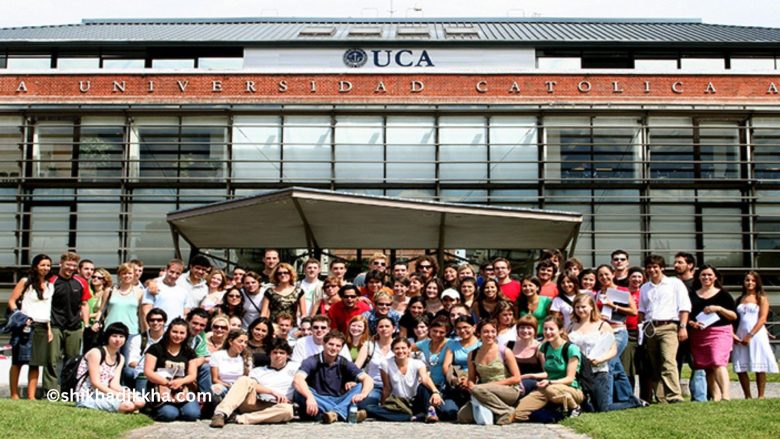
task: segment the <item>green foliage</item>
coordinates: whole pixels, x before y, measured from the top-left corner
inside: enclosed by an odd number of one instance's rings
[[[777,438],[780,430],[780,399],[768,400],[742,400],[700,403],[689,402],[667,405],[654,405],[647,408],[633,409],[606,413],[584,414],[579,417],[566,419],[562,424],[595,439],[625,439],[660,438],[669,439],[678,438],[695,439],[716,438]]]
[[[138,414],[130,415],[100,412],[95,410],[77,409],[72,404],[43,401],[34,401],[1,399],[0,404],[0,429],[5,437],[12,437],[29,439],[44,438],[48,439],[63,438],[115,438],[123,435],[130,430],[153,424],[152,420],[147,416]]]

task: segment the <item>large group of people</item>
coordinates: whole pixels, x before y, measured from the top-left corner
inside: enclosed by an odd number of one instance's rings
[[[748,272],[737,298],[724,289],[718,268],[706,264],[696,269],[694,256],[680,252],[674,257],[674,275],[666,275],[666,260],[657,254],[646,257],[642,267],[632,266],[627,251],[615,250],[608,264],[586,269],[577,258],[564,259],[558,250],[544,251],[532,276],[516,278],[509,260],[500,257],[477,268],[467,263],[444,265],[428,254],[405,263],[379,253],[370,257],[368,270],[347,281],[348,262],[333,258],[323,279],[320,260],[308,259],[301,264],[301,275],[270,248],[264,252],[262,272],[236,267],[228,274],[198,254],[187,263],[173,258],[156,277],[142,281],[143,262],[135,259],[119,265],[114,280],[108,271],[70,251],[62,254],[56,273],[50,256],[34,256],[28,274],[18,282],[9,301],[13,356],[10,380],[12,398],[20,398],[18,383],[22,365],[29,365],[27,398],[35,400],[40,367],[45,390],[75,390],[79,407],[126,413],[147,410],[157,421],[192,420],[211,417],[211,427],[219,428],[230,422],[245,424],[272,423],[301,419],[360,422],[368,417],[380,420],[496,424],[531,421],[550,422],[585,411],[600,412],[640,408],[652,403],[675,403],[683,400],[680,379],[682,363],[692,365],[691,393],[694,400],[730,399],[727,365],[732,362],[746,398],[752,397],[748,372],[756,373],[758,398],[764,395],[767,373],[779,372],[765,326],[770,305],[758,272]],[[77,361],[75,388],[66,389],[65,368],[57,365]]]

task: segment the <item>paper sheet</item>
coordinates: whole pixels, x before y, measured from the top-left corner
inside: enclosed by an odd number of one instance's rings
[[[711,313],[707,314],[702,311],[696,317],[696,321],[701,324],[702,324],[704,328],[708,327],[720,320],[720,317],[718,313]]]

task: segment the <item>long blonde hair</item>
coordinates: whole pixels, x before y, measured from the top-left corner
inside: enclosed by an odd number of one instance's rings
[[[594,298],[591,294],[581,293],[576,295],[574,299],[572,304],[572,308],[576,308],[576,305],[586,300],[592,309],[590,316],[590,322],[596,322],[601,321],[601,315],[595,302]],[[575,321],[578,323],[582,323],[579,316],[577,315],[576,311],[573,311],[571,317]]]

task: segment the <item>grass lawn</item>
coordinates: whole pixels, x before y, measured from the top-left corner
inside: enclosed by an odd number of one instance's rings
[[[684,438],[688,439],[717,438],[777,438],[780,431],[780,398],[767,400],[742,400],[702,403],[687,402],[670,405],[657,404],[647,408],[594,414],[588,413],[576,418],[567,418],[562,424],[597,439]]]
[[[687,364],[683,365],[682,374],[681,378],[689,379],[691,374],[690,368]],[[767,382],[780,382],[780,374],[775,374],[767,373]],[[732,365],[730,364],[726,367],[728,368],[729,376],[731,381],[738,381],[737,374],[733,372]],[[752,383],[755,383],[755,373],[749,373],[750,379]],[[780,365],[780,362],[777,363]]]
[[[152,420],[144,415],[125,415],[101,412],[96,410],[78,409],[71,404],[42,401],[13,401],[9,399],[0,399],[0,429],[6,437],[13,437],[29,439],[48,438],[116,438],[133,429],[153,424]]]

